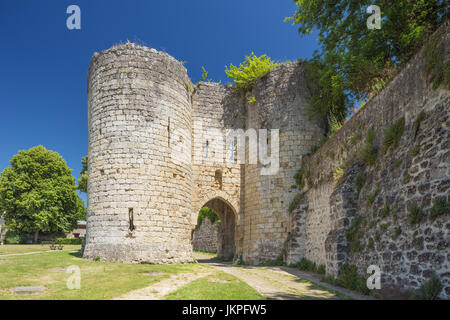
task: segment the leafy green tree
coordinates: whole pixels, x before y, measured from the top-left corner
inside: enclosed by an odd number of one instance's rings
[[[76,225],[76,221],[85,218],[86,212],[83,200],[78,196],[74,178],[64,160],[58,153],[48,150],[42,146],[37,146],[26,151],[20,151],[11,159],[11,165],[2,172],[0,178],[0,212],[5,212],[5,221],[9,231],[20,233],[34,233],[34,241],[37,242],[39,232],[70,232]]]
[[[80,190],[82,192],[87,193],[87,189],[88,169],[88,156],[84,156],[86,157],[83,157],[81,162],[82,164],[82,170],[80,171],[81,177],[82,178],[78,179],[78,190]]]
[[[285,19],[298,26],[298,30],[301,35],[309,34],[314,30],[318,30],[321,49],[312,60],[309,74],[314,76],[315,85],[311,107],[313,112],[320,116],[326,113],[340,116],[350,109],[356,100],[363,100],[379,90],[393,73],[397,67],[408,61],[423,44],[424,40],[444,22],[448,19],[448,2],[444,0],[344,0],[340,1],[322,0],[295,0],[298,9],[293,16]],[[369,5],[378,5],[381,10],[381,29],[369,29],[366,24],[370,14],[366,12]]]

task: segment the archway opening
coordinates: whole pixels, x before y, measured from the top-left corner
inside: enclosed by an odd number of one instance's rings
[[[226,261],[230,261],[234,258],[236,250],[235,241],[235,230],[236,222],[235,213],[232,207],[223,200],[217,198],[209,201],[203,206],[199,213],[196,227],[193,233],[193,247],[194,251],[203,251],[217,253],[218,258]]]

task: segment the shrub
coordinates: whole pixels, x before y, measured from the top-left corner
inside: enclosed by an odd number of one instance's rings
[[[367,203],[370,205],[372,205],[376,197],[379,193],[381,190],[378,188],[377,188],[370,194],[369,195],[367,199]]]
[[[450,203],[445,200],[447,199],[443,198],[437,198],[433,200],[433,205],[430,211],[430,216],[433,220],[443,215],[448,214],[450,213]]]
[[[23,244],[27,243],[28,238],[26,234],[22,234],[13,232],[8,230],[5,235],[5,241],[4,239],[5,244]]]
[[[425,115],[424,111],[421,111],[418,115],[414,123],[414,132],[416,136],[418,132],[420,127],[421,122],[425,119]]]
[[[332,114],[328,116],[328,123],[329,129],[328,138],[332,138],[337,131],[338,131],[342,128],[343,124],[343,120],[341,120],[337,117],[334,115]]]
[[[313,262],[305,258],[302,258],[295,266],[299,269],[304,271],[317,272],[317,268],[316,263]]]
[[[283,254],[281,254],[275,259],[269,260],[262,264],[262,266],[282,266],[286,265],[283,259]]]
[[[304,173],[304,168],[300,168],[294,176],[294,178],[296,182],[299,187],[300,190],[303,189],[303,188],[305,184],[303,177]]]
[[[420,223],[423,217],[423,212],[422,208],[415,203],[414,203],[409,207],[408,212],[409,210],[408,219],[411,225],[412,224],[416,224]]]
[[[401,235],[402,231],[403,230],[399,227],[396,227],[394,231],[394,239],[396,239]]]
[[[367,288],[366,279],[359,275],[357,267],[354,265],[344,264],[341,269],[337,278],[336,277],[336,282],[338,285],[351,290],[357,291],[363,294],[368,295],[370,294],[370,290]]]
[[[317,273],[320,274],[325,275],[326,273],[326,266],[322,264],[323,265],[319,265],[317,269]]]
[[[359,173],[356,179],[356,185],[358,194],[359,194],[366,182],[366,178],[363,173]]]
[[[433,272],[428,280],[424,283],[423,284],[420,289],[413,291],[411,295],[411,299],[418,300],[437,300],[439,299],[439,295],[443,288],[442,284],[440,280],[434,272]]]
[[[383,152],[387,152],[390,148],[394,149],[397,147],[401,137],[403,135],[405,124],[405,120],[406,119],[402,118],[398,120],[392,125],[387,127],[384,132],[383,147]]]
[[[84,239],[82,238],[56,238],[54,241],[55,244],[75,245],[78,245],[83,244]]]
[[[367,164],[374,164],[376,160],[377,156],[377,150],[375,144],[374,146],[374,142],[376,134],[374,130],[369,128],[366,138],[365,142],[361,148],[358,153],[358,156],[360,160]]]
[[[248,104],[252,104],[256,102],[256,98],[253,96],[252,96],[248,98]]]
[[[333,174],[333,178],[336,180],[340,179],[344,174],[344,169],[342,169],[342,168],[338,166],[334,168]]]
[[[244,62],[237,67],[232,64],[228,67],[227,66],[225,72],[228,77],[232,78],[237,88],[247,90],[251,89],[257,80],[265,75],[278,65],[270,59],[267,55],[263,55],[258,57],[252,52],[251,56],[246,56]]]
[[[288,212],[292,212],[298,204],[300,201],[303,195],[304,194],[301,193],[297,194],[291,202],[288,209]]]
[[[413,157],[417,156],[420,152],[420,145],[417,145],[411,150],[410,155]]]
[[[388,217],[390,214],[390,207],[387,205],[386,204],[381,212],[381,217],[384,218]]]

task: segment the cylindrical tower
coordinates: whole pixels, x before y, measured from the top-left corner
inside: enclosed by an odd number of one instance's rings
[[[191,138],[192,131],[190,94],[186,87],[190,83],[186,70],[182,64],[167,54],[149,48],[127,43],[93,55],[88,76],[89,141],[88,182],[88,204],[87,231],[83,257],[112,261],[146,263],[180,263],[192,261],[191,226],[190,220],[192,191]]]

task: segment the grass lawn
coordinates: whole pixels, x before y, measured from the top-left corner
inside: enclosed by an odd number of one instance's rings
[[[130,291],[148,286],[174,274],[184,272],[200,272],[210,268],[199,264],[173,265],[159,265],[127,264],[89,261],[81,258],[80,252],[59,251],[32,255],[8,256],[4,257],[0,256],[0,299],[108,299],[113,298]],[[63,269],[73,265],[79,266],[81,273],[81,290],[68,290],[66,283],[70,275]],[[44,286],[47,290],[40,295],[22,296],[13,296],[13,290],[17,286]],[[158,273],[153,275],[150,273]]]
[[[250,287],[236,278],[219,272],[210,267],[199,264],[168,265],[128,264],[122,263],[96,262],[82,259],[79,251],[63,251],[43,252],[38,254],[6,256],[8,254],[40,251],[37,248],[44,250],[49,248],[35,245],[3,245],[0,257],[0,300],[17,299],[40,299],[57,300],[62,299],[71,300],[112,299],[134,290],[150,286],[173,275],[181,273],[195,273],[214,272],[210,278],[197,280],[188,285],[188,291],[180,289],[181,294],[177,292],[175,299],[260,299],[262,298]],[[79,266],[81,273],[81,290],[69,290],[66,283],[71,275],[66,273],[65,267],[74,266]],[[46,289],[44,293],[36,295],[20,296],[14,296],[13,289],[18,286],[42,286]],[[75,250],[81,246],[64,246],[64,250],[70,247]],[[211,282],[210,279],[218,279],[223,282]]]
[[[263,300],[264,298],[252,288],[244,282],[233,276],[217,270],[217,273],[195,280],[174,292],[167,295],[164,299],[171,300]]]
[[[40,252],[47,251],[51,250],[50,249],[49,245],[33,244],[29,244],[31,245],[0,245],[0,256],[5,255],[21,253]],[[81,246],[82,245],[64,245],[63,250],[79,250]]]

